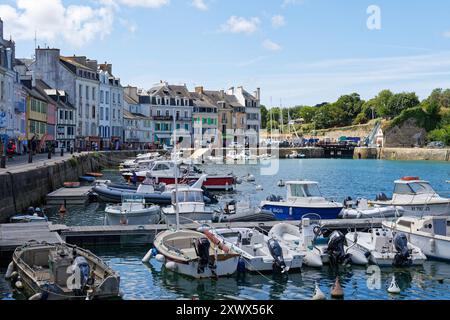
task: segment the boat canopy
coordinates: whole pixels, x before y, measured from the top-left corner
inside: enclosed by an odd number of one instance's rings
[[[319,187],[317,182],[309,181],[289,181],[291,182],[286,182],[287,190],[287,197],[290,198],[294,197],[298,198],[321,197],[322,197]]]
[[[427,194],[437,194],[431,186],[429,182],[421,180],[412,181],[408,181],[400,180],[395,182],[394,194],[410,195]]]

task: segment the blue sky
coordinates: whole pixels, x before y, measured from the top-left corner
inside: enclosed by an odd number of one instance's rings
[[[90,58],[112,63],[114,73],[122,78],[122,83],[148,88],[160,80],[176,83],[185,83],[191,88],[199,84],[215,90],[243,84],[250,91],[261,86],[263,103],[279,105],[281,100],[283,105],[313,104],[337,99],[342,94],[357,92],[367,99],[386,88],[396,91],[416,91],[422,99],[435,87],[450,87],[450,2],[443,0],[425,1],[383,0],[142,0],[1,0],[0,15],[4,20],[6,38],[11,34],[17,42],[17,57],[32,57],[34,45],[34,31],[37,31],[38,44],[42,46],[59,47],[65,55],[85,55]],[[369,5],[377,5],[381,11],[381,30],[368,30],[366,23],[369,16],[366,11]]]

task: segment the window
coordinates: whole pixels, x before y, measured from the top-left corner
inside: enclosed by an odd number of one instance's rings
[[[95,106],[92,106],[92,118],[95,119],[96,113]]]
[[[184,113],[184,117],[187,118],[188,118],[188,111],[185,111]]]
[[[65,119],[63,118],[64,114],[64,111],[62,110],[61,109],[59,115],[61,116],[59,117],[60,119],[61,120]]]
[[[169,110],[166,110],[166,117],[169,117],[170,115]]]
[[[73,112],[71,111],[70,110],[69,115],[70,120],[73,120]]]
[[[113,95],[113,102],[115,105],[116,101],[116,93],[113,93],[112,97]]]
[[[157,110],[157,116],[160,117],[161,115],[161,110]]]
[[[106,108],[105,111],[105,120],[108,121],[109,121],[109,108]]]
[[[89,88],[90,87],[86,86],[86,99],[89,100]]]
[[[121,94],[118,94],[118,104],[121,105]]]
[[[106,91],[106,104],[109,104],[109,91]]]
[[[185,124],[184,127],[186,131],[189,131],[189,124]]]
[[[104,120],[104,108],[102,107],[100,107],[100,120]]]
[[[79,97],[81,100],[82,96],[82,85],[79,85]]]
[[[95,101],[96,99],[96,89],[94,86],[92,89],[92,100]]]
[[[113,109],[113,118],[114,120],[116,116],[115,112],[115,109]]]
[[[121,112],[122,111],[118,110],[118,117],[119,121],[121,117]]]
[[[100,92],[100,102],[103,103],[104,103],[104,92],[102,89]]]
[[[67,120],[69,119],[68,115],[68,111],[65,111],[65,115],[64,119]]]

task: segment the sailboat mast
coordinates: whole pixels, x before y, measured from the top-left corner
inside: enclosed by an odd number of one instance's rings
[[[175,172],[175,201],[176,221],[176,229],[178,232],[179,228],[179,212],[178,193],[178,177],[179,169],[178,171],[177,152],[177,139],[176,120],[176,116],[175,109],[174,107],[173,115],[174,145],[174,152]]]
[[[270,107],[269,111],[270,121],[270,138],[272,144],[273,142],[273,137],[272,120],[272,97],[270,97]]]

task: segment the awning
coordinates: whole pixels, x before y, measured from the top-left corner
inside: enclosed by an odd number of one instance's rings
[[[190,157],[192,160],[196,160],[200,158],[204,155],[209,151],[211,150],[204,148],[201,149],[197,149]]]

